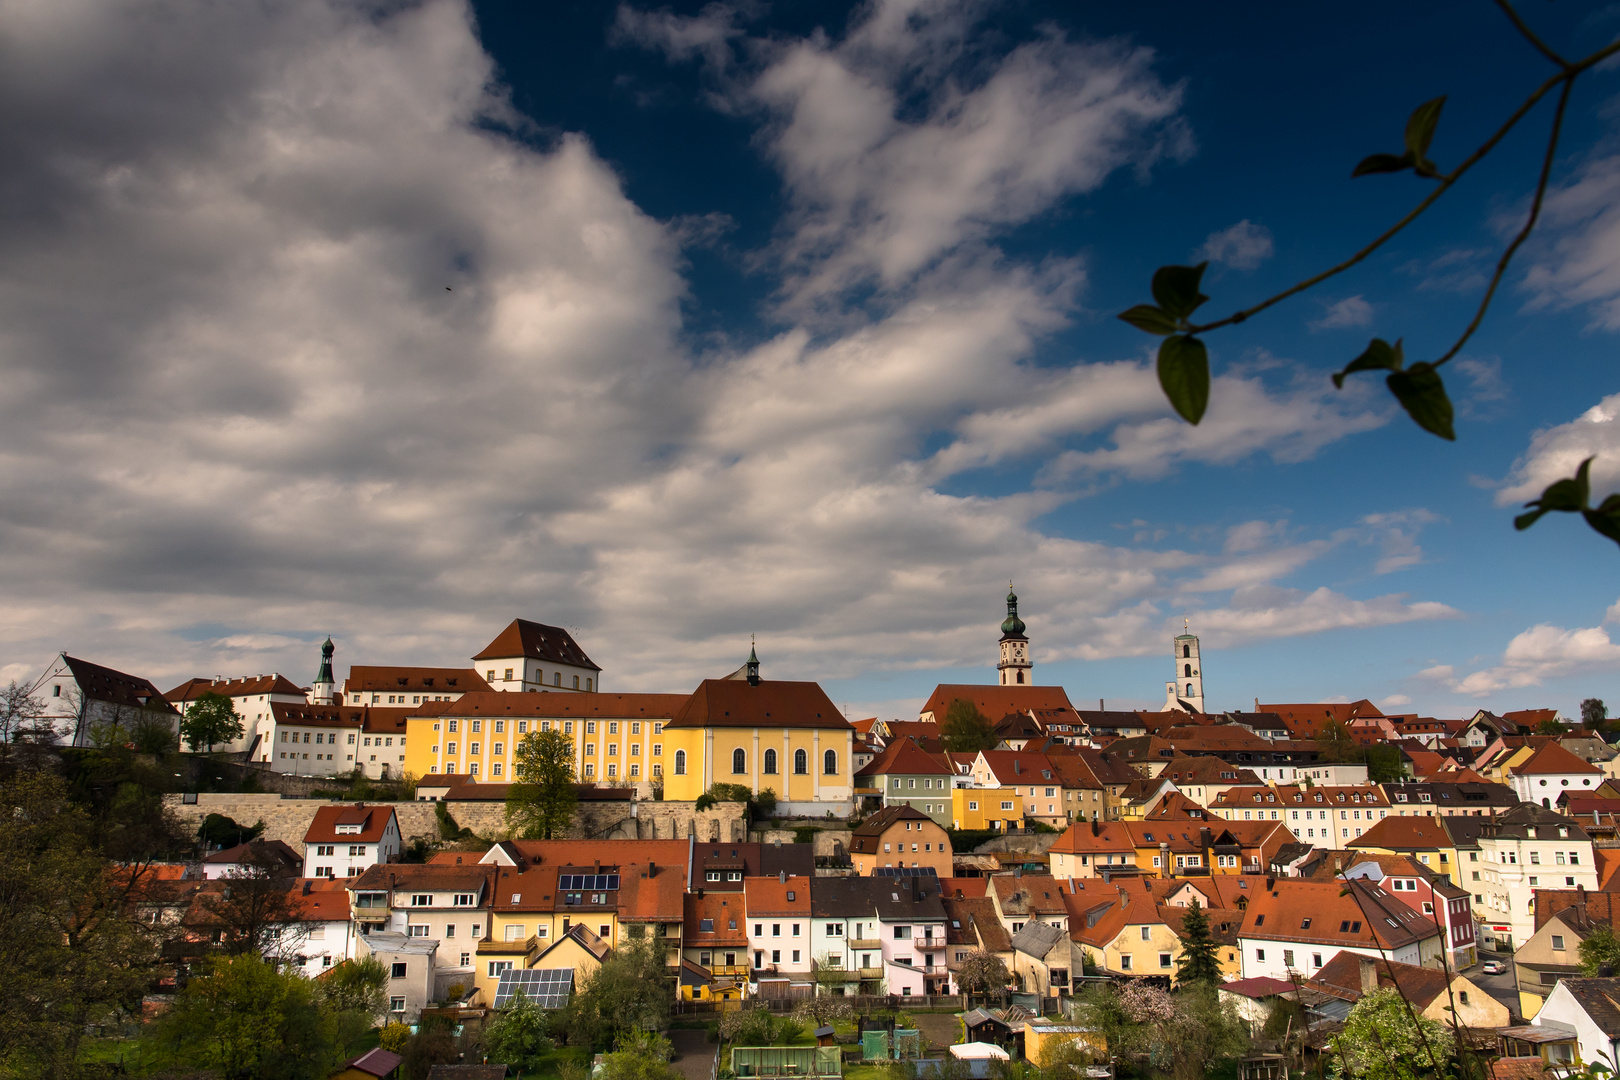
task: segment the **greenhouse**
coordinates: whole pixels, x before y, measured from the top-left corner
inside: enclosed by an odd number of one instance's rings
[[[817,1047],[813,1046],[774,1047],[739,1047],[732,1050],[732,1071],[737,1078],[765,1077],[842,1077],[841,1054],[838,1046]]]

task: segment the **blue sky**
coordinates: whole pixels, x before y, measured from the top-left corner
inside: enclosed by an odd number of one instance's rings
[[[1432,154],[1444,168],[1469,151],[1549,70],[1494,9],[1481,4],[1309,6],[1107,8],[1033,3],[407,4],[376,14],[321,0],[247,13],[172,0],[100,23],[81,7],[0,16],[0,106],[10,118],[0,356],[14,391],[0,406],[1,586],[12,598],[0,675],[25,679],[60,648],[171,682],[196,674],[314,670],[314,643],[333,633],[343,663],[459,663],[515,614],[571,626],[617,689],[676,690],[735,666],[756,633],[768,676],[820,679],[852,712],[906,715],[936,682],[990,679],[1004,583],[1017,581],[1042,682],[1062,682],[1077,703],[1156,706],[1182,617],[1203,635],[1210,705],[1369,697],[1388,708],[1441,716],[1620,696],[1616,548],[1566,516],[1514,533],[1512,507],[1590,453],[1601,490],[1620,489],[1620,389],[1612,361],[1620,311],[1614,73],[1590,73],[1574,96],[1544,229],[1522,253],[1485,325],[1447,374],[1460,417],[1455,445],[1419,432],[1366,375],[1336,392],[1326,378],[1379,335],[1431,358],[1461,329],[1529,191],[1551,108],[1540,109],[1432,213],[1359,268],[1209,342],[1216,379],[1210,416],[1195,430],[1173,420],[1152,379],[1148,339],[1112,317],[1146,298],[1155,266],[1210,257],[1210,313],[1246,305],[1339,259],[1422,197],[1414,176],[1348,177],[1362,155],[1395,149],[1415,104],[1449,95]],[[1620,33],[1620,7],[1539,5],[1526,12],[1553,47],[1584,54]]]

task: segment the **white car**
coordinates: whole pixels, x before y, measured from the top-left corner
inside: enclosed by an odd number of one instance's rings
[[[1506,966],[1502,961],[1496,960],[1488,960],[1484,962],[1482,969],[1483,974],[1494,975],[1503,974],[1506,970]]]

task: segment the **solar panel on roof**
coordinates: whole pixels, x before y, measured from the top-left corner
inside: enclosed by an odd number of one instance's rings
[[[934,877],[938,875],[934,867],[913,866],[911,867],[890,867],[874,868],[872,877],[919,877],[923,876]]]
[[[618,890],[620,883],[620,874],[569,874],[559,875],[559,888],[565,890]]]
[[[571,992],[574,973],[572,969],[514,969],[502,972],[496,992],[494,1006],[498,1009],[506,1005],[517,992],[521,991],[528,1000],[543,1008],[552,1009],[566,1006]]]

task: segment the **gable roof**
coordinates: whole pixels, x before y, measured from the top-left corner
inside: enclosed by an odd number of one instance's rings
[[[363,709],[349,706],[325,705],[271,701],[268,705],[275,724],[288,726],[362,729],[365,721]]]
[[[592,662],[567,631],[561,628],[515,618],[493,641],[471,659],[476,661],[522,657],[599,671],[600,667]]]
[[[867,765],[858,772],[856,776],[917,775],[951,775],[955,772],[939,757],[923,749],[919,743],[910,737],[901,737],[893,740]]]
[[[227,697],[278,694],[303,696],[304,690],[278,673],[267,675],[260,674],[250,677],[246,676],[230,679],[191,678],[163,695],[171,703],[188,702],[207,692],[217,693]]]
[[[1346,951],[1340,951],[1308,981],[1307,985],[1347,1000],[1356,1001],[1363,995],[1361,975],[1363,961],[1374,964],[1378,987],[1383,988],[1397,988],[1417,1011],[1425,1010],[1439,995],[1446,993],[1450,983],[1447,971],[1391,961],[1385,958],[1374,960]]]
[[[744,680],[706,679],[667,723],[665,727],[743,727],[852,730],[850,725],[817,682],[761,680],[757,685]]]
[[[280,863],[288,867],[299,868],[303,863],[303,856],[284,841],[256,839],[205,856],[203,862],[207,864],[228,865],[243,863],[251,860],[269,863]]]
[[[168,713],[175,712],[174,708],[149,680],[64,654],[60,657],[71,673],[79,691],[85,699],[132,708],[149,708]]]
[[[1603,772],[1600,768],[1580,758],[1556,742],[1548,742],[1537,749],[1529,758],[1517,765],[1509,768],[1509,773],[1517,775],[1554,774],[1585,774],[1598,775]]]
[[[473,669],[431,667],[352,665],[343,689],[346,696],[362,692],[395,693],[463,693],[475,690],[491,690],[489,684]]]
[[[743,892],[721,892],[687,893],[684,898],[684,916],[683,945],[687,947],[725,947],[746,948],[748,944],[746,928],[746,913]]]
[[[887,806],[869,816],[852,832],[851,851],[868,851],[867,844],[872,844],[870,850],[876,851],[877,838],[896,824],[906,821],[925,821],[939,828],[932,818],[906,803]]]
[[[948,919],[946,931],[948,944],[979,945],[981,941],[985,951],[996,953],[1010,951],[1012,947],[1010,935],[997,916],[994,903],[986,897],[975,898],[944,896],[942,902]]]
[[[1034,957],[1043,958],[1061,941],[1067,936],[1064,931],[1053,925],[1036,920],[1028,922],[1021,930],[1012,937],[1011,944],[1014,951],[1021,952]]]
[[[594,718],[668,720],[688,701],[688,695],[653,693],[551,693],[540,691],[503,692],[490,690],[486,686],[463,695],[453,703],[437,703],[431,714],[451,717],[492,715],[563,719],[572,718]],[[424,715],[426,708],[421,711],[413,711],[412,715]]]
[[[811,912],[811,883],[813,879],[809,877],[746,877],[743,884],[747,916],[809,916]]]
[[[1444,819],[1430,815],[1411,817],[1388,817],[1380,820],[1363,835],[1350,841],[1348,846],[1354,848],[1382,848],[1394,851],[1418,851],[1454,847],[1452,840],[1442,823]]]
[[[1280,717],[1295,738],[1315,738],[1330,719],[1346,724],[1356,717],[1378,717],[1384,715],[1370,701],[1363,699],[1352,703],[1312,703],[1278,704],[1257,703],[1257,711],[1273,713]]]
[[[1290,941],[1327,946],[1394,948],[1439,935],[1437,924],[1406,906],[1378,886],[1359,880],[1329,882],[1275,879],[1271,889],[1259,889],[1247,906],[1239,933],[1244,938]]]
[[[376,843],[382,839],[389,823],[395,820],[395,810],[390,806],[372,806],[362,803],[331,805],[319,807],[304,837],[305,844],[356,843]],[[338,826],[360,825],[359,833],[337,832]]]
[[[1004,717],[1010,713],[1040,710],[1062,709],[1072,713],[1074,709],[1062,686],[1012,686],[965,684],[938,684],[922,708],[920,713],[932,713],[937,722],[942,722],[952,702],[958,699],[971,701],[984,716],[991,718]]]
[[[989,750],[981,752],[981,756],[998,782],[1003,785],[1057,784],[1060,780],[1057,772],[1044,754],[1028,751],[1012,751]]]
[[[1560,983],[1605,1035],[1612,1039],[1620,1034],[1620,978],[1610,977],[1566,977]]]

